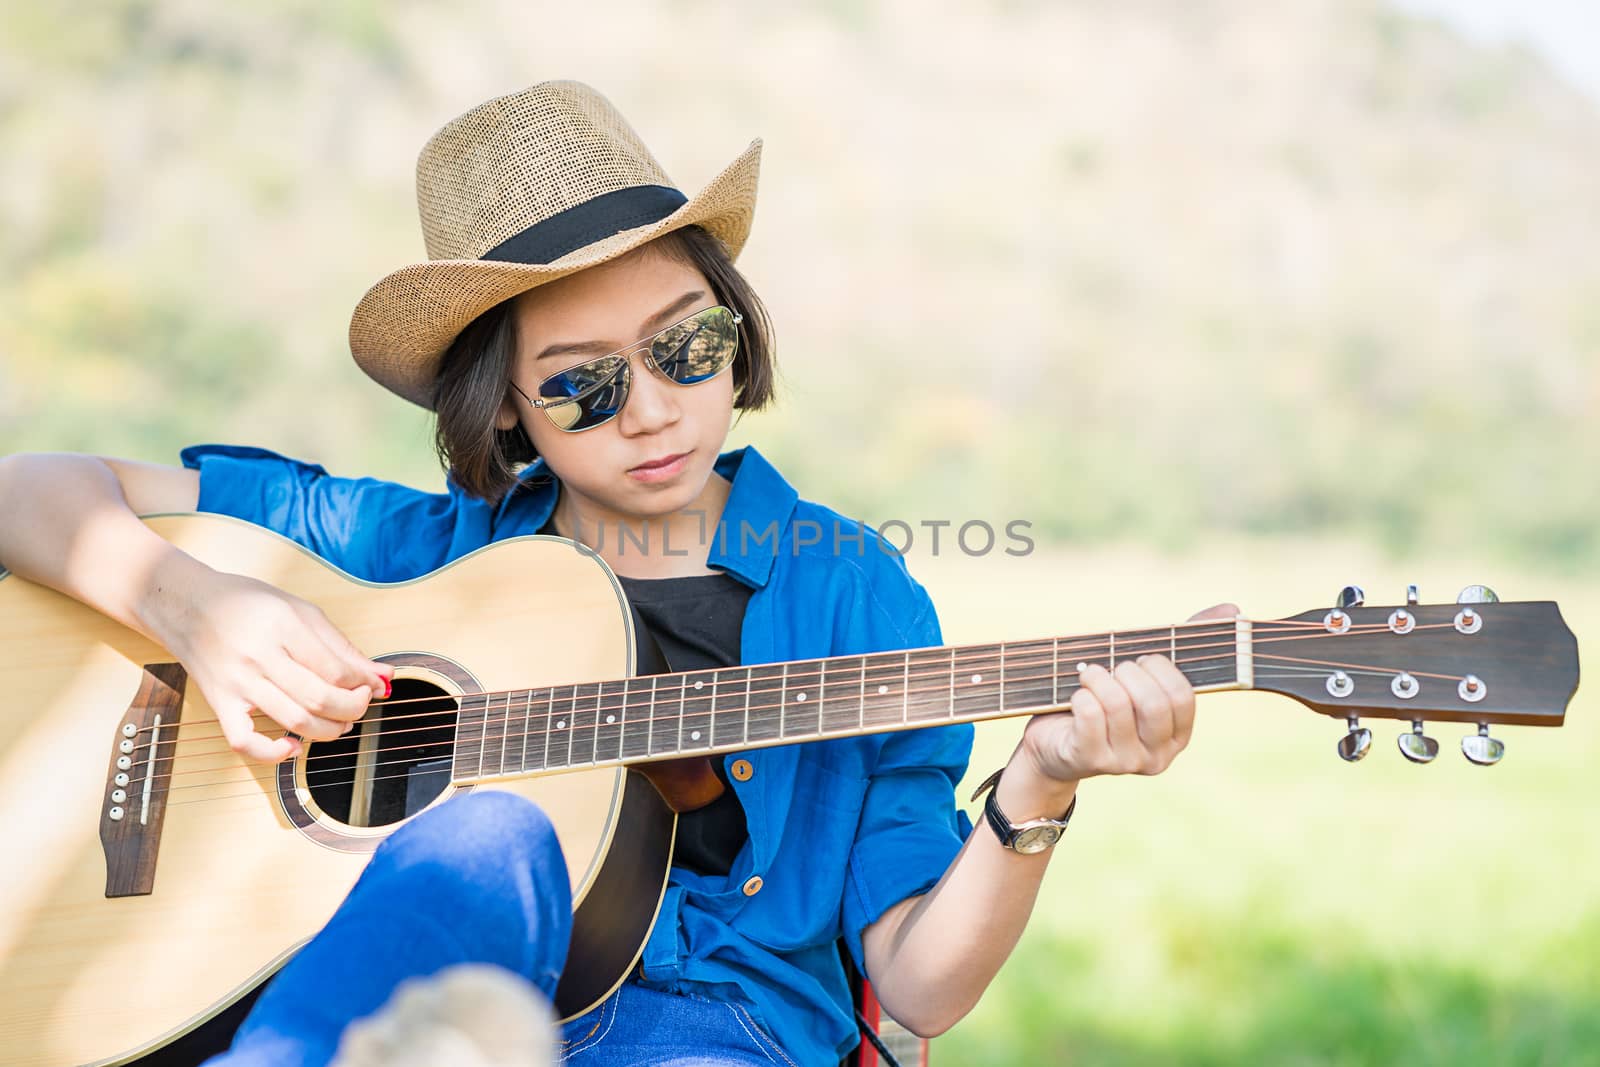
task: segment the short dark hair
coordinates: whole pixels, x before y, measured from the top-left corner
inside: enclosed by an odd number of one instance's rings
[[[520,424],[507,431],[496,428],[495,417],[510,392],[510,374],[516,355],[512,297],[481,314],[460,333],[444,355],[433,389],[433,407],[436,413],[435,448],[443,466],[463,491],[494,504],[516,485],[520,468],[538,458],[532,443]],[[739,350],[732,369],[735,410],[761,410],[774,399],[776,369],[772,326],[766,309],[747,280],[736,270],[721,240],[696,224],[671,231],[644,246],[698,269],[708,282],[717,301],[743,315],[739,328]]]

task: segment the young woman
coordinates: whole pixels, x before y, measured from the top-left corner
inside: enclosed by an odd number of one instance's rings
[[[272,763],[345,732],[390,685],[391,669],[358,651],[311,605],[252,579],[213,571],[151,534],[136,515],[196,509],[232,514],[283,533],[357,577],[384,582],[415,578],[496,540],[543,531],[586,543],[613,568],[674,670],[939,645],[936,611],[897,555],[841,516],[798,495],[755,448],[721,452],[734,412],[762,408],[773,394],[773,347],[765,311],[733,263],[750,230],[760,146],[756,141],[691,199],[676,190],[623,118],[589,86],[553,81],[476,107],[436,133],[418,160],[419,200],[430,261],[394,271],[361,300],[350,330],[355,360],[379,384],[436,412],[448,490],[434,495],[375,480],[335,478],[321,468],[258,449],[214,446],[186,449],[183,469],[84,456],[22,455],[0,460],[0,561],[17,575],[58,588],[163,644],[188,668],[236,752]],[[838,942],[869,976],[887,1013],[923,1036],[943,1032],[971,1008],[1013,947],[1030,912],[1050,851],[1023,855],[985,825],[973,833],[952,798],[970,755],[971,727],[950,726],[749,751],[717,765],[723,796],[684,818],[668,894],[634,975],[606,1002],[563,1027],[563,1057],[588,1063],[836,1063],[857,1041]],[[377,1010],[400,980],[471,960],[499,964],[551,994],[565,955],[571,907],[559,848],[542,813],[521,798],[483,792],[447,802],[411,821],[386,841],[330,924],[279,973],[241,1030],[226,1063],[326,1063],[346,1023]],[[993,789],[1008,821],[1065,820],[1084,777],[1162,771],[1190,739],[1194,692],[1166,656],[1084,668],[1069,713],[1035,716]]]

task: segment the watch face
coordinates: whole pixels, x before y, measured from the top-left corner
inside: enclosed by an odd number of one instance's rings
[[[1059,828],[1052,826],[1038,826],[1024,829],[1018,832],[1013,843],[1014,851],[1025,854],[1035,854],[1050,848],[1061,837]]]

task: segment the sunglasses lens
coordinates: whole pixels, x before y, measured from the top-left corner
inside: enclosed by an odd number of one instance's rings
[[[717,306],[705,310],[661,332],[652,342],[652,355],[658,367],[671,379],[681,385],[694,385],[714,377],[731,364],[737,351],[738,332],[732,312],[725,307]]]
[[[602,424],[616,415],[626,398],[628,387],[626,358],[618,356],[607,357],[573,367],[542,382],[539,389],[540,397],[546,401],[544,412],[558,428],[569,431],[578,431]]]

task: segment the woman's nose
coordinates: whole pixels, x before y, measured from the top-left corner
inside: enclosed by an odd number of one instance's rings
[[[621,430],[626,434],[643,434],[655,432],[677,421],[681,412],[675,392],[679,387],[667,381],[653,364],[650,351],[642,348],[629,355],[631,378],[629,396],[620,414]]]

